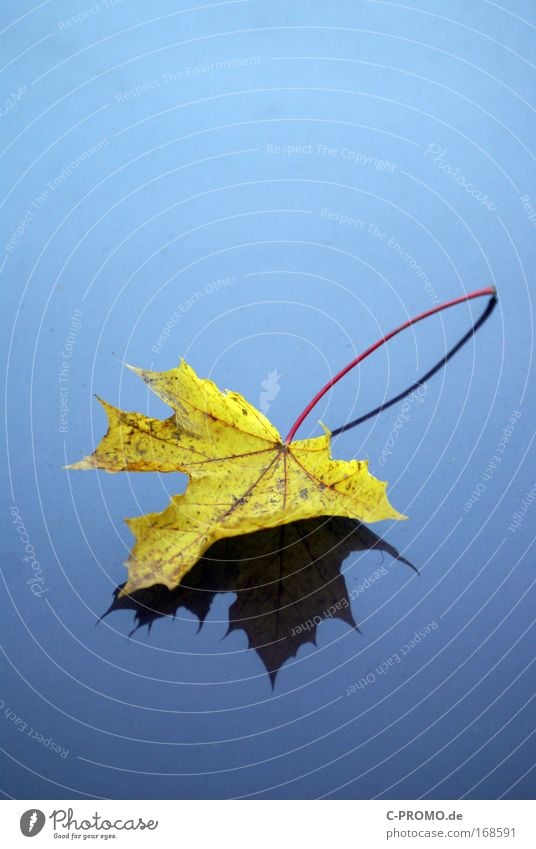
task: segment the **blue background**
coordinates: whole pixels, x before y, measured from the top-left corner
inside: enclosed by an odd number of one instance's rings
[[[202,4],[100,0],[94,4],[58,2],[2,4],[1,144],[2,148],[2,360],[7,363],[3,583],[0,714],[3,794],[14,798],[421,798],[528,798],[534,795],[534,470],[529,453],[534,422],[532,288],[536,194],[535,144],[536,16],[529,0],[460,2],[263,2],[256,0]],[[260,404],[261,383],[277,369],[280,389],[267,414],[284,433],[316,390],[361,350],[408,317],[473,289],[496,284],[500,303],[486,323],[406,407],[410,420],[395,429],[403,402],[335,438],[335,456],[369,458],[372,473],[389,480],[390,501],[411,520],[373,527],[418,567],[420,575],[375,551],[353,556],[344,565],[349,589],[383,564],[389,572],[353,602],[361,633],[334,619],[319,626],[317,646],[307,645],[280,672],[273,691],[263,666],[239,630],[224,638],[232,594],[218,595],[202,632],[186,610],[130,637],[132,612],[116,612],[97,625],[124,573],[131,536],[122,518],[159,510],[185,485],[182,476],[68,473],[60,467],[88,453],[105,431],[105,418],[94,393],[123,408],[166,417],[168,410],[122,363],[166,370],[183,355],[198,372]],[[394,340],[336,386],[304,425],[299,436],[319,435],[319,418],[333,429],[377,406],[418,379],[456,343],[487,305],[483,298],[433,317]],[[374,671],[432,621],[439,626],[384,676]],[[22,521],[39,565],[38,584],[18,536]],[[30,727],[69,753],[64,756],[29,736]],[[513,416],[500,462],[488,468]],[[347,688],[369,675],[367,685],[346,696]]]

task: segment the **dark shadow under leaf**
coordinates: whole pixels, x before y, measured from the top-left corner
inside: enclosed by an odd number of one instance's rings
[[[238,596],[229,609],[229,631],[245,630],[249,646],[257,652],[264,663],[273,685],[278,671],[287,660],[295,656],[300,646],[308,642],[315,643],[317,626],[325,619],[338,618],[351,627],[356,627],[345,579],[340,567],[351,553],[376,549],[414,568],[397,550],[368,528],[357,521],[335,517],[300,521],[245,535],[219,540],[187,575],[187,583],[170,590],[160,584],[126,596],[119,596],[121,586],[115,592],[113,602],[105,616],[117,610],[132,610],[135,614],[135,630],[145,625],[150,628],[155,619],[175,615],[179,608],[185,608],[197,616],[201,627],[207,616],[216,593],[231,592]]]

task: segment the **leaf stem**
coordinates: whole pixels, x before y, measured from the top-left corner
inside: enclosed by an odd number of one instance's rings
[[[305,419],[320,400],[340,379],[372,353],[396,335],[411,326],[422,320],[443,310],[478,297],[487,296],[496,297],[496,287],[485,287],[441,304],[410,319],[399,326],[380,339],[359,355],[341,370],[323,387],[317,393],[298,417],[291,428],[285,440],[287,445],[293,440],[299,428]]]

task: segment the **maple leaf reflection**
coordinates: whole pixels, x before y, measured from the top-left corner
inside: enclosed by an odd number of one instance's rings
[[[296,654],[300,646],[308,642],[315,643],[317,626],[325,619],[336,618],[355,628],[351,597],[355,596],[355,590],[349,595],[341,565],[354,552],[376,549],[414,568],[397,550],[364,525],[354,520],[336,517],[305,520],[218,541],[195,566],[182,584],[171,590],[159,584],[122,597],[118,586],[111,606],[105,615],[118,610],[134,610],[136,626],[131,633],[143,626],[150,628],[156,618],[175,616],[179,608],[185,608],[197,616],[201,627],[207,616],[214,598],[219,593],[234,592],[237,596],[229,610],[229,625],[227,633],[240,629],[245,631],[250,648],[257,652],[264,664],[273,685],[278,671],[285,662]]]

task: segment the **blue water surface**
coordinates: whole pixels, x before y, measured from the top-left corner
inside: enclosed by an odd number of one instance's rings
[[[118,0],[7,3],[1,9],[2,246],[2,358],[6,365],[2,596],[0,723],[3,795],[18,798],[531,798],[534,794],[534,468],[530,451],[534,428],[532,291],[536,224],[536,14],[530,0],[401,3],[364,0],[329,3],[240,0],[212,3]],[[334,431],[417,384],[405,398],[333,438],[335,457],[369,459],[371,473],[389,481],[389,498],[409,521],[379,523],[373,529],[419,571],[377,550],[354,552],[342,564],[348,592],[379,573],[351,602],[359,630],[328,616],[272,682],[242,629],[226,634],[233,592],[217,593],[204,626],[185,608],[133,633],[134,611],[119,610],[100,620],[126,576],[124,563],[133,540],[123,518],[164,509],[171,495],[184,491],[185,476],[64,471],[63,466],[90,452],[107,428],[95,394],[124,409],[164,418],[170,411],[124,364],[164,371],[185,357],[199,374],[261,406],[283,434],[320,386],[369,344],[411,316],[472,290],[495,285],[500,296],[495,310],[446,364],[422,380],[476,323],[489,299],[473,300],[420,323],[378,351],[327,394],[298,436],[320,436],[319,419]]]

